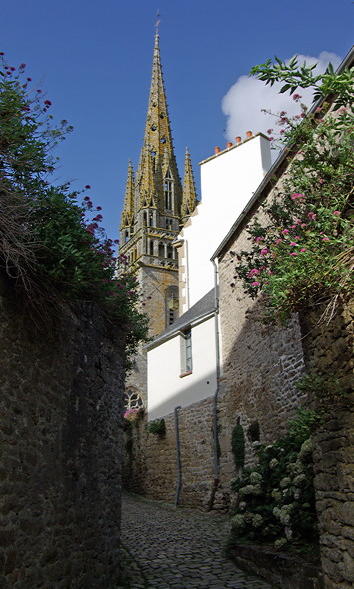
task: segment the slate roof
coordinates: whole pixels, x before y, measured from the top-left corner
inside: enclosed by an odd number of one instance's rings
[[[161,343],[165,340],[169,339],[173,334],[189,326],[198,319],[200,319],[208,315],[216,310],[215,297],[214,289],[212,289],[180,317],[175,321],[168,328],[145,347],[148,349],[155,347],[156,344]]]

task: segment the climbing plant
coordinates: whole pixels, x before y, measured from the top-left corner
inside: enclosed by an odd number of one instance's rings
[[[240,469],[243,468],[245,460],[245,438],[243,428],[239,422],[232,430],[231,445],[233,455],[236,469]]]
[[[353,296],[354,288],[351,273],[354,266],[353,191],[353,150],[354,135],[353,92],[354,68],[336,74],[330,65],[324,75],[314,75],[314,66],[299,65],[295,57],[288,65],[278,59],[254,67],[250,73],[269,84],[279,81],[284,83],[280,91],[291,93],[293,98],[299,105],[299,114],[290,117],[283,111],[277,115],[277,121],[281,128],[277,136],[270,139],[287,149],[289,165],[271,200],[264,202],[247,227],[251,247],[239,254],[235,270],[247,293],[253,298],[262,293],[268,319],[285,320],[293,311],[327,302],[326,316],[328,320],[335,312],[340,299],[348,300]],[[296,92],[301,87],[313,87],[315,100],[323,100],[310,112],[301,102],[301,95]],[[269,134],[273,136],[273,129],[269,129]]]

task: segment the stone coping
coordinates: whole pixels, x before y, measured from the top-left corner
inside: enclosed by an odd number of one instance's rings
[[[240,567],[258,575],[274,585],[282,589],[324,589],[323,579],[319,557],[318,561],[277,551],[269,547],[254,545],[248,545],[240,544],[235,547],[228,549],[228,556]]]

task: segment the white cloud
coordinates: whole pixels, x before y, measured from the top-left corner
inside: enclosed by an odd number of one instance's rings
[[[227,117],[225,136],[227,140],[234,142],[237,135],[244,138],[248,129],[255,133],[261,131],[265,133],[270,128],[275,128],[275,118],[262,112],[261,109],[271,110],[274,114],[284,110],[290,116],[299,113],[299,105],[287,94],[279,94],[282,83],[276,83],[271,87],[253,77],[241,76],[222,99],[222,111]],[[318,62],[315,73],[322,73],[330,61],[336,70],[342,59],[335,54],[324,51],[317,57],[298,55],[298,61],[301,65],[305,61],[308,66]],[[310,106],[312,102],[312,89],[299,89],[298,92],[302,97],[301,101]]]

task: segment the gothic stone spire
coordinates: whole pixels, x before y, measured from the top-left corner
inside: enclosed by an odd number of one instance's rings
[[[195,186],[192,167],[190,155],[188,148],[186,148],[184,171],[183,193],[182,200],[181,215],[184,223],[195,209],[197,202],[196,191]]]
[[[143,200],[143,194],[154,198],[159,212],[163,214],[165,210],[164,187],[164,181],[166,177],[170,178],[174,185],[174,195],[173,212],[179,217],[181,202],[181,187],[174,152],[170,123],[162,72],[159,44],[159,37],[156,33],[154,47],[152,75],[143,144],[137,176],[137,181],[141,199],[141,207]]]
[[[132,163],[129,159],[126,187],[123,210],[121,217],[121,222],[120,229],[122,230],[126,227],[130,227],[133,223],[134,220],[135,206],[134,202],[135,198],[135,190],[134,173]]]

